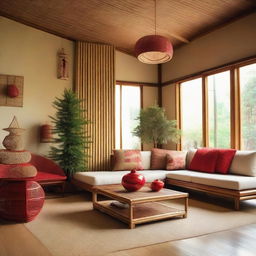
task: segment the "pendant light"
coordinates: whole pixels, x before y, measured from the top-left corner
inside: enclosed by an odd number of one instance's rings
[[[170,61],[173,55],[173,48],[171,43],[169,39],[163,36],[157,35],[156,34],[156,0],[154,0],[155,6],[155,34],[153,35],[148,35],[141,38],[136,42],[135,49],[135,55],[138,59],[140,61],[147,64],[159,64],[164,63]]]

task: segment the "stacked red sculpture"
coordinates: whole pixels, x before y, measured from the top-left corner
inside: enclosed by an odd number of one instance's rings
[[[30,180],[37,175],[36,167],[29,163],[31,159],[31,152],[24,150],[23,144],[23,135],[24,129],[19,127],[16,116],[14,117],[9,127],[4,129],[10,133],[10,134],[5,137],[3,144],[6,149],[0,151],[0,217],[9,220],[21,222],[28,222],[35,218],[39,213],[44,203],[45,196],[42,187],[37,182]]]

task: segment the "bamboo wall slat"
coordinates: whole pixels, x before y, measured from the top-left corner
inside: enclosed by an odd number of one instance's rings
[[[114,138],[115,130],[114,120],[115,74],[114,70],[115,60],[115,50],[113,46],[83,42],[78,41],[76,44],[76,76],[75,91],[80,99],[84,99],[83,106],[86,110],[85,117],[91,121],[87,128],[87,133],[91,138],[92,142],[87,152],[90,156],[88,166],[90,171],[110,170],[110,156],[114,147]]]

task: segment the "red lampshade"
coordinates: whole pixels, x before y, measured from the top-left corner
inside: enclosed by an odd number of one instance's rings
[[[171,42],[165,37],[158,35],[149,35],[141,38],[136,42],[135,49],[135,54],[138,59],[142,62],[148,64],[157,64],[164,63],[170,61],[173,55],[173,48]]]

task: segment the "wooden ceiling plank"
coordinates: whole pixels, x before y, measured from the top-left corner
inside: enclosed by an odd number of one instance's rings
[[[44,31],[69,39],[113,44],[119,49],[131,54],[134,46],[136,42],[139,38],[149,34],[154,34],[154,1],[124,0],[78,0],[74,1],[66,0],[59,1],[45,0],[0,0],[0,14],[5,17],[9,18]],[[186,43],[190,42],[199,36],[222,26],[227,23],[244,15],[251,13],[256,4],[256,1],[250,0],[186,0],[179,1],[175,0],[157,0],[157,34],[169,37],[174,47],[175,48]]]

